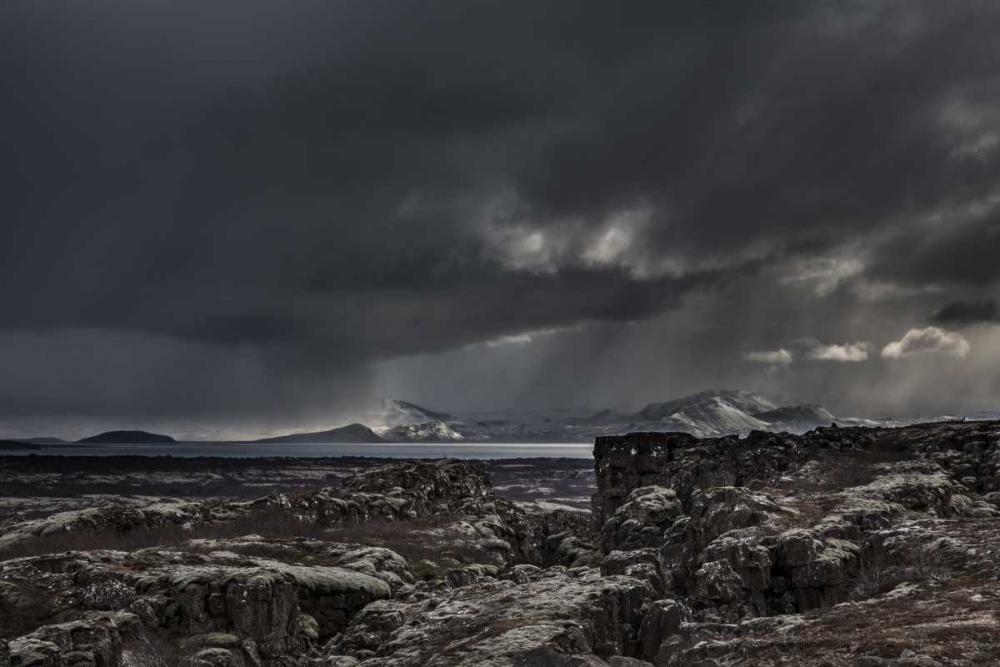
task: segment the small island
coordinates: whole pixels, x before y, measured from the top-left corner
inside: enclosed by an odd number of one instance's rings
[[[166,435],[152,433],[136,430],[119,430],[106,432],[76,441],[80,444],[152,444],[175,443],[175,439]]]

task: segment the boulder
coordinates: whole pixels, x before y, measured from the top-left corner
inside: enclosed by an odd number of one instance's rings
[[[601,533],[601,547],[606,554],[614,550],[629,551],[646,547],[659,547],[663,541],[663,532],[668,529],[682,512],[682,508],[676,494],[672,489],[656,486],[637,488],[629,494],[627,502],[618,508],[603,526]]]
[[[823,542],[815,536],[813,532],[805,529],[792,529],[779,534],[773,542],[772,550],[774,563],[777,568],[785,569],[803,566],[815,560],[823,547]]]
[[[138,629],[140,620],[134,615],[123,611],[82,620],[42,626],[31,633],[11,641],[9,645],[9,657],[3,658],[4,652],[0,648],[0,660],[9,659],[10,667],[63,667],[70,664],[82,667],[117,667],[121,665],[123,639]]]
[[[624,575],[647,581],[659,596],[664,595],[669,589],[671,585],[670,573],[666,571],[659,550],[648,548],[629,551],[611,551],[601,562],[600,569],[603,576]]]
[[[343,628],[354,613],[372,601],[390,597],[392,588],[382,579],[360,572],[340,568],[292,565],[257,558],[241,566],[197,565],[173,565],[155,573],[144,573],[135,583],[140,594],[172,601],[160,614],[170,614],[162,620],[176,633],[201,634],[209,632],[231,632],[254,640],[264,654],[277,654],[300,641],[300,613],[305,612],[318,623],[317,631],[320,637],[331,636]]]
[[[761,591],[770,587],[771,559],[767,548],[760,544],[761,537],[757,531],[751,530],[734,530],[719,536],[704,548],[701,558],[704,562],[719,561],[726,561],[741,579],[742,587],[750,590]]]
[[[723,560],[704,563],[694,574],[694,596],[707,600],[718,602],[731,602],[739,599],[742,586],[742,581],[739,575],[732,568],[728,561]]]
[[[682,624],[690,620],[690,611],[681,601],[673,599],[654,601],[643,619],[639,633],[638,656],[645,660],[652,661],[656,660],[662,646],[666,640],[680,633]]]

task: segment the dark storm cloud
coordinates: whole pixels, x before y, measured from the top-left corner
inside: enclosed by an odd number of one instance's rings
[[[942,306],[931,318],[932,323],[941,325],[964,326],[985,323],[1000,323],[1000,310],[993,298],[980,301],[955,301]]]
[[[592,322],[640,322],[676,308],[686,297],[755,278],[765,263],[820,259],[852,240],[870,241],[875,262],[864,275],[902,283],[949,281],[982,284],[996,278],[996,229],[982,217],[915,236],[908,223],[932,211],[988,200],[997,186],[998,11],[991,3],[890,2],[620,3],[296,2],[9,1],[0,7],[2,183],[0,247],[0,334],[87,331],[80,340],[46,339],[55,347],[81,345],[97,356],[133,345],[141,372],[172,388],[185,383],[178,360],[217,354],[228,359],[208,383],[215,394],[241,388],[225,402],[198,388],[98,402],[104,412],[209,410],[248,412],[301,405],[302,392],[290,390],[276,398],[272,387],[302,384],[312,396],[325,384],[358,386],[372,360],[448,350],[507,335]],[[34,383],[33,374],[74,378],[96,370],[39,363],[10,380]],[[111,332],[115,345],[97,345],[93,332]],[[66,398],[85,413],[88,399],[82,394]],[[12,397],[0,409],[21,411]],[[120,382],[141,382],[122,370]]]
[[[968,221],[957,220],[933,229],[907,230],[893,237],[877,249],[874,274],[913,283],[935,283],[977,286],[985,286],[1000,278],[1000,262],[995,261],[1000,254],[1000,213],[992,211],[985,215],[976,217]]]

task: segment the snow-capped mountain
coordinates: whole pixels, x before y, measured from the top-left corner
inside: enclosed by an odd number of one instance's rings
[[[738,422],[743,418],[739,415],[751,415],[776,409],[778,406],[767,399],[748,391],[724,390],[703,392],[682,398],[660,403],[652,403],[634,414],[633,418],[642,421],[659,421],[680,414],[696,421],[706,420],[710,422],[718,417],[723,421],[727,420],[725,413],[732,413]]]
[[[464,441],[465,437],[443,421],[432,421],[400,425],[384,431],[379,435],[387,440],[397,442],[451,442]]]
[[[496,442],[587,442],[597,436],[636,431],[679,431],[702,437],[747,433],[753,430],[802,432],[837,421],[833,414],[818,405],[799,405],[781,406],[769,399],[747,391],[718,390],[703,392],[674,400],[651,403],[633,414],[607,409],[596,412],[580,409],[478,412],[420,423],[439,422],[467,441]],[[393,414],[441,414],[404,401],[386,401]],[[412,438],[430,442],[435,439],[434,431],[424,428],[421,434]],[[395,439],[388,430],[380,434],[390,439]],[[412,439],[401,431],[397,439]],[[440,440],[454,440],[449,436]]]
[[[700,437],[747,433],[753,430],[802,432],[837,421],[843,424],[862,423],[852,419],[839,419],[821,406],[808,404],[780,405],[767,398],[747,391],[714,390],[668,401],[651,403],[634,413],[611,410],[573,409],[493,411],[451,415],[406,401],[390,398],[383,399],[381,411],[367,414],[363,420],[384,440],[400,442],[590,442],[594,437],[635,431],[684,432]]]
[[[744,433],[753,430],[769,430],[770,424],[754,415],[775,410],[777,406],[764,398],[749,392],[724,390],[711,392],[704,392],[680,399],[661,403],[652,403],[631,416],[635,423],[651,423],[655,428],[642,430],[674,430],[687,432],[701,437],[731,433]]]
[[[446,413],[428,409],[406,401],[390,398],[383,398],[381,411],[372,416],[376,426],[387,428],[392,428],[405,425],[432,422],[447,422],[452,416]]]
[[[817,404],[794,403],[783,405],[749,391],[715,390],[667,401],[650,403],[635,413],[611,409],[597,410],[584,408],[487,411],[452,415],[407,401],[390,398],[383,399],[381,411],[367,413],[347,427],[315,433],[301,433],[265,440],[269,442],[291,441],[308,442],[421,442],[590,443],[595,437],[640,431],[663,432],[683,432],[700,437],[713,437],[733,434],[744,435],[752,430],[800,433],[836,422],[843,426],[885,426],[902,425],[916,421],[896,418],[868,419],[838,417]]]

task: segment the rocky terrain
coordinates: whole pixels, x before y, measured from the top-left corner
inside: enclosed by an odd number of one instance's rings
[[[1000,664],[1000,422],[946,422],[898,428],[820,427],[803,435],[764,432],[705,439],[681,433],[638,433],[597,439],[593,463],[595,488],[589,513],[509,500],[501,492],[516,485],[510,470],[450,459],[358,466],[348,476],[324,478],[325,483],[253,497],[194,497],[58,507],[0,517],[0,667],[272,667],[565,666],[604,667],[779,665],[877,667],[933,667]]]
[[[5,517],[16,513],[33,516],[68,509],[114,505],[143,506],[155,502],[201,499],[250,499],[271,493],[292,493],[321,487],[340,486],[344,480],[360,472],[385,465],[387,459],[371,457],[236,457],[110,456],[0,456],[0,524]],[[486,459],[483,464],[498,495],[537,509],[571,509],[588,511],[596,486],[592,460],[577,458]]]

